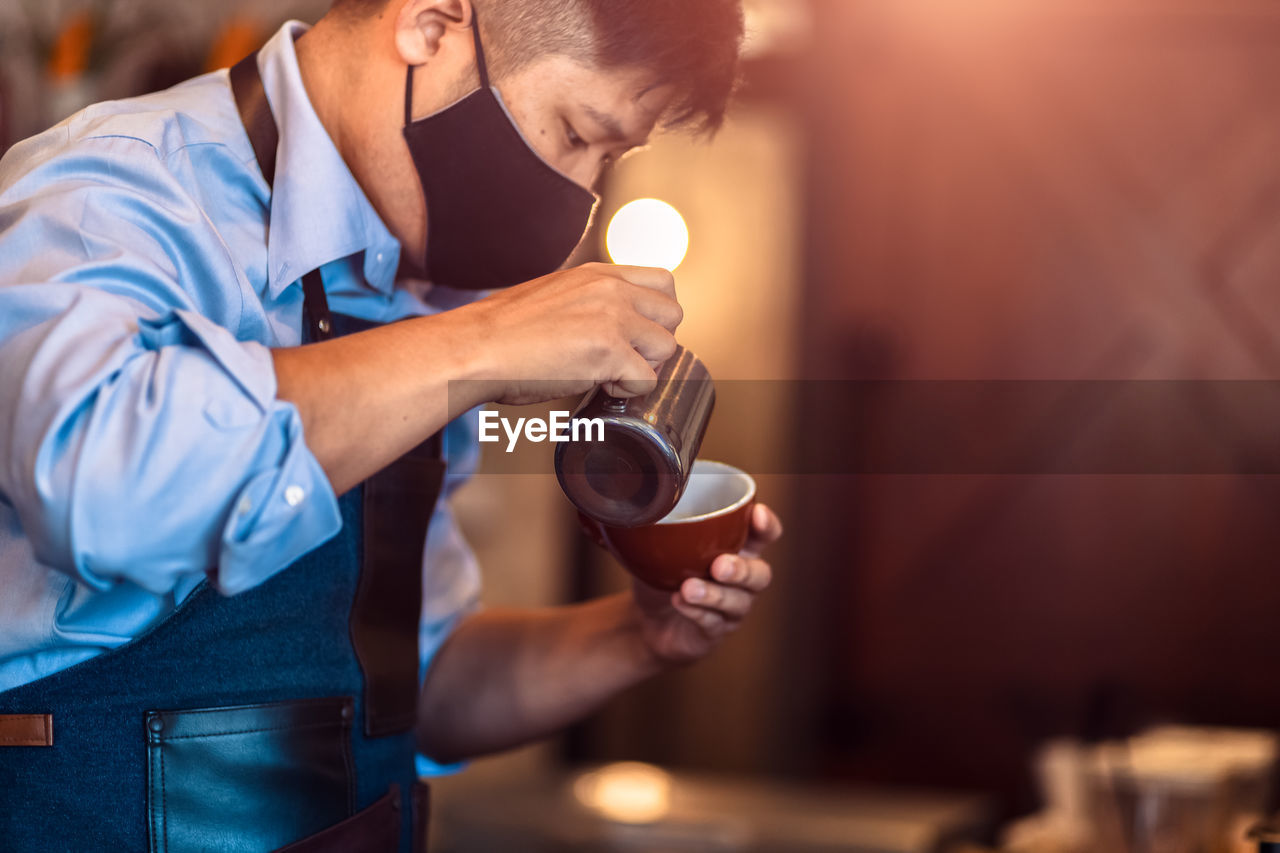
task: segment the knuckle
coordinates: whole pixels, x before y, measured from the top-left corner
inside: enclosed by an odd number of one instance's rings
[[[609,272],[598,265],[593,265],[580,268],[580,274],[584,283],[591,286],[602,286],[616,280],[615,276],[609,274]]]
[[[616,303],[611,301],[606,301],[594,314],[593,322],[599,332],[611,341],[617,338],[625,336],[626,317],[624,309]]]
[[[622,287],[622,282],[610,277],[599,277],[592,280],[590,293],[596,303],[611,311],[618,311],[625,303],[625,297]]]
[[[632,340],[627,319],[620,311],[617,317],[613,317],[612,330],[612,337],[617,347],[621,350],[628,352],[632,351]]]

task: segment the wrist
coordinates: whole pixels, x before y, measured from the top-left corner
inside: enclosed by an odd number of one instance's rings
[[[627,656],[643,680],[679,667],[680,662],[667,658],[658,652],[651,641],[648,626],[648,619],[641,605],[633,595],[623,593],[617,597],[622,610],[620,628],[627,651]]]
[[[447,367],[449,406],[451,417],[456,417],[473,408],[499,399],[503,394],[502,369],[486,317],[478,304],[471,304],[447,312],[422,319],[437,325],[430,333],[435,334],[442,332],[449,342],[450,362]]]

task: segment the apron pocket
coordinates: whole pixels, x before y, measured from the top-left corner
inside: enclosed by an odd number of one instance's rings
[[[341,697],[244,706],[180,711],[149,711],[145,717],[148,757],[148,815],[151,853],[194,853],[213,849],[230,853],[266,853],[323,830],[351,816],[354,811],[354,783],[350,746],[353,699]]]
[[[386,795],[370,806],[350,818],[315,835],[280,849],[277,853],[396,853],[399,849],[399,839],[401,823],[401,806],[399,786],[393,784]]]

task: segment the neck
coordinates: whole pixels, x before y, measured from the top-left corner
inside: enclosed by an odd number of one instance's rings
[[[347,114],[343,104],[349,90],[359,86],[358,78],[351,76],[358,71],[346,67],[345,58],[338,49],[331,26],[323,19],[296,41],[295,48],[301,76],[309,99],[319,119],[344,160],[351,164],[351,134],[348,129]]]
[[[301,76],[310,101],[322,125],[378,215],[407,252],[419,258],[424,248],[422,219],[425,207],[412,162],[399,130],[403,122],[403,98],[393,96],[404,86],[404,66],[386,59],[377,51],[375,22],[336,22],[326,16],[295,43]]]

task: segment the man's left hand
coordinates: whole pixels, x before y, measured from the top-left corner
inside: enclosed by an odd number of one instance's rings
[[[712,580],[688,579],[676,593],[669,593],[654,589],[637,581],[633,585],[633,595],[640,616],[643,639],[652,654],[662,662],[673,665],[690,663],[708,654],[728,635],[737,629],[750,610],[757,596],[771,584],[772,568],[759,555],[765,547],[779,539],[783,531],[780,520],[768,507],[759,503],[752,511],[750,536],[743,550],[737,554],[720,555],[711,566]]]

